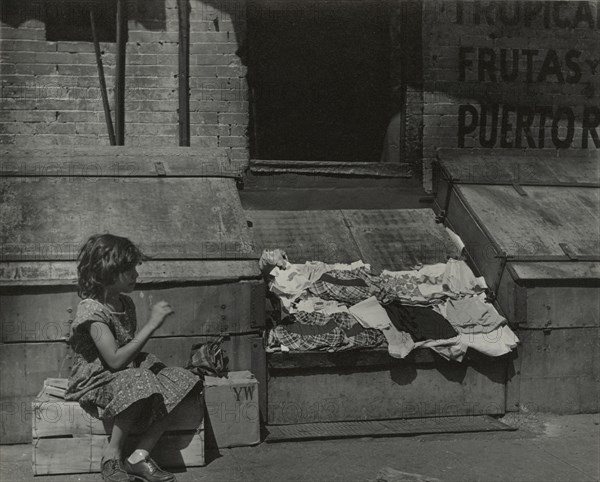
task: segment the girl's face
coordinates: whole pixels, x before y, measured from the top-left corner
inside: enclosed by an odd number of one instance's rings
[[[135,267],[131,269],[126,271],[119,274],[115,282],[111,287],[112,291],[120,293],[129,293],[133,291],[135,287],[136,280],[138,276],[137,270]]]

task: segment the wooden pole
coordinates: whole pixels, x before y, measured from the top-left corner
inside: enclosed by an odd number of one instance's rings
[[[116,143],[115,138],[115,134],[111,116],[105,79],[101,54],[100,46],[95,25],[94,13],[91,9],[90,16],[91,28],[95,51],[100,87],[105,117],[110,143],[113,147]]]
[[[116,41],[117,45],[115,77],[116,77],[115,94],[115,117],[116,145],[124,145],[125,129],[124,123],[125,119],[124,92],[125,94],[125,70],[126,48],[127,26],[127,17],[126,0],[117,0],[116,27]]]
[[[188,0],[178,0],[179,28],[179,70],[178,74],[179,88],[179,108],[178,112],[179,136],[179,146],[190,146],[190,125],[189,102],[189,5]]]
[[[407,83],[408,56],[407,52],[409,47],[408,44],[408,26],[409,22],[408,15],[408,7],[406,2],[401,3],[401,46],[400,89],[400,121],[399,144],[398,148],[399,152],[399,158],[401,162],[405,162],[406,156],[406,133],[407,111],[407,92],[408,88]]]

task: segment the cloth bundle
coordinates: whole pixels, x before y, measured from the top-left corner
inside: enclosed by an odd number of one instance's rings
[[[206,343],[199,343],[192,346],[188,363],[186,369],[201,377],[208,376],[219,377],[223,376],[226,371],[226,365],[222,347],[223,338],[220,337],[215,340],[210,341]]]
[[[269,332],[268,349],[295,350],[323,350],[336,351],[354,348],[371,348],[387,344],[389,353],[395,357],[402,358],[419,345],[429,347],[448,359],[461,360],[469,347],[492,356],[499,356],[509,352],[516,346],[518,339],[492,304],[486,302],[484,291],[487,287],[483,278],[476,278],[464,261],[451,259],[446,263],[440,263],[404,271],[384,271],[378,276],[372,273],[369,265],[362,262],[330,265],[316,261],[292,265],[285,259],[285,267],[275,267],[271,272],[270,290],[279,297],[282,307],[282,321]]]

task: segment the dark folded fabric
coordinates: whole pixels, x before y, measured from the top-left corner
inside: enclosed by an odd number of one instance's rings
[[[367,283],[362,279],[358,277],[349,279],[342,279],[331,275],[326,273],[320,277],[319,281],[330,283],[337,285],[343,286],[347,286],[368,287]]]
[[[293,317],[288,317],[281,321],[281,325],[286,331],[304,336],[313,336],[327,334],[335,330],[338,326],[334,317],[323,324],[306,324],[301,322],[297,322]]]
[[[334,300],[351,306],[369,297],[370,290],[368,282],[364,277],[369,276],[360,270],[345,271],[341,270],[334,270],[322,275],[309,289],[310,293],[325,300]]]
[[[352,337],[357,336],[362,333],[366,331],[366,327],[365,329],[360,323],[356,322],[351,327],[347,328],[342,327],[342,329],[347,337]]]
[[[429,308],[424,307],[406,306],[399,301],[395,300],[388,304],[382,305],[386,311],[392,323],[399,331],[403,331],[409,333],[414,341],[435,340],[452,338],[458,335],[452,326],[443,316]]]

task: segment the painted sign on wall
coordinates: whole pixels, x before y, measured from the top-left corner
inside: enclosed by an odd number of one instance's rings
[[[434,43],[431,47],[436,91],[445,90],[455,103],[456,130],[452,147],[519,148],[571,148],[600,149],[600,1],[456,1],[431,4],[452,28],[439,33],[431,32]],[[453,42],[454,61],[450,57],[450,47]]]

